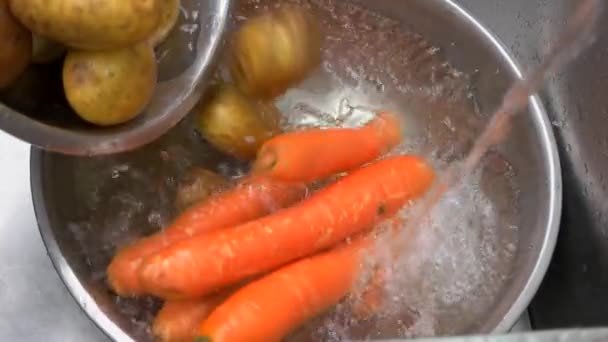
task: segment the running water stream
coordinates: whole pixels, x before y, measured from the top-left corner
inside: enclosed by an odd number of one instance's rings
[[[478,165],[481,159],[490,148],[499,144],[507,138],[512,124],[513,117],[526,108],[529,98],[541,90],[547,77],[561,70],[566,66],[591,43],[594,37],[594,27],[601,12],[600,0],[583,0],[569,21],[569,25],[561,35],[557,42],[546,55],[542,62],[525,77],[517,81],[510,87],[488,125],[475,142],[473,147],[464,160],[452,163],[446,170],[441,173],[433,187],[419,205],[417,211],[409,216],[408,224],[413,228],[422,226],[432,210],[449,190],[459,185],[461,181],[471,174]],[[398,257],[401,242],[399,238],[392,242],[392,253]]]
[[[515,116],[526,109],[530,97],[540,91],[548,77],[562,70],[594,40],[595,26],[602,9],[600,0],[583,0],[572,15],[564,32],[559,35],[557,41],[544,57],[539,65],[514,83],[507,91],[500,105],[495,111],[489,123],[474,143],[470,151],[462,160],[452,162],[439,174],[435,183],[427,195],[410,209],[404,211],[405,227],[399,230],[392,230],[380,242],[374,255],[379,256],[379,262],[386,271],[387,277],[385,288],[389,301],[412,307],[413,325],[417,335],[435,334],[432,328],[426,331],[424,326],[414,326],[427,324],[432,326],[434,322],[425,321],[424,312],[418,309],[412,294],[402,294],[408,287],[407,279],[426,266],[436,264],[437,260],[430,260],[432,255],[436,257],[437,253],[428,253],[439,245],[440,236],[452,232],[444,229],[437,222],[438,213],[450,212],[456,217],[455,209],[462,209],[455,207],[449,208],[453,198],[452,193],[468,183],[475,174],[482,158],[490,149],[504,142],[508,138]],[[455,281],[448,276],[444,281]]]

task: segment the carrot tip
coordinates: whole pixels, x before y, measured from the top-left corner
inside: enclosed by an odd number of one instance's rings
[[[267,149],[260,151],[259,155],[254,164],[252,170],[257,173],[262,173],[268,171],[272,169],[276,166],[278,162],[277,155],[273,150]]]
[[[399,117],[393,113],[388,111],[381,111],[377,113],[376,119],[373,122],[380,131],[387,135],[386,140],[389,144],[393,146],[399,144],[403,138],[402,133],[401,121]]]
[[[194,342],[212,342],[212,339],[210,337],[206,336],[197,336],[196,338],[195,336]]]

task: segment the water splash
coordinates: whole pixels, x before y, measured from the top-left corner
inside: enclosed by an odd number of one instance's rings
[[[547,54],[541,64],[532,71],[527,78],[516,81],[507,92],[501,104],[493,116],[489,124],[475,142],[472,149],[463,161],[452,163],[440,176],[438,180],[428,194],[417,207],[418,212],[409,218],[408,224],[414,229],[422,227],[433,209],[450,189],[458,185],[464,179],[477,167],[481,159],[490,148],[503,142],[508,135],[513,121],[513,117],[527,107],[529,97],[538,92],[542,87],[546,78],[552,74],[562,69],[587,47],[594,39],[594,28],[601,11],[601,5],[599,0],[583,0],[579,6],[559,40]],[[396,260],[401,252],[403,240],[397,237],[391,244],[393,256]]]

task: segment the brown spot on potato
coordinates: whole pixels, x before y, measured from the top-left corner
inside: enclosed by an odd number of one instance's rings
[[[73,81],[78,85],[82,85],[87,83],[89,72],[89,68],[88,63],[84,62],[77,62],[71,65],[71,73]]]
[[[152,48],[146,44],[139,44],[133,47],[121,49],[104,51],[70,51],[66,57],[63,73],[65,93],[68,101],[77,114],[87,121],[102,126],[114,125],[126,122],[140,113],[151,99],[156,83],[156,65]]]

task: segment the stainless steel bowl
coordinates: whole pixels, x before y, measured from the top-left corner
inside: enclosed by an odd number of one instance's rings
[[[182,119],[191,109],[200,96],[203,87],[213,71],[213,63],[221,47],[230,9],[231,0],[215,0],[211,1],[183,0],[181,14],[177,25],[165,42],[157,48],[157,59],[159,63],[159,82],[152,100],[143,113],[133,120],[125,124],[109,128],[90,125],[81,120],[71,111],[63,93],[61,78],[61,63],[49,66],[31,66],[25,74],[10,88],[0,93],[0,128],[22,140],[39,147],[50,150],[75,155],[86,155],[116,153],[142,146],[156,139]]]
[[[403,114],[407,123],[407,142],[401,149],[425,155],[440,167],[463,156],[512,81],[521,76],[521,69],[496,37],[459,5],[451,0],[374,1],[302,0],[314,9],[328,36],[321,70],[279,100],[278,105],[294,124],[305,124],[310,119],[333,121],[333,115],[346,109],[387,108]],[[202,165],[224,173],[240,173],[247,168],[212,149],[196,134],[188,117],[168,134],[143,149],[119,155],[89,158],[76,158],[33,149],[31,166],[33,198],[40,229],[51,258],[70,291],[89,316],[114,340],[149,339],[147,326],[158,303],[151,299],[129,300],[115,298],[104,284],[104,271],[115,248],[165,225],[174,214],[172,206],[176,180],[192,165]],[[436,320],[434,333],[443,334],[506,332],[524,311],[535,293],[550,261],[557,235],[561,205],[561,175],[553,135],[542,105],[537,97],[532,97],[527,115],[519,116],[509,141],[487,155],[473,181],[474,195],[485,198],[496,215],[491,225],[482,220],[484,214],[479,207],[447,207],[455,210],[446,213],[443,243],[487,261],[484,272],[474,274],[473,285],[449,294],[449,300],[464,304],[456,310],[447,310]],[[238,19],[264,9],[268,2],[243,0],[236,9]],[[392,337],[399,335],[394,326],[384,326],[377,336]],[[443,282],[459,283],[461,275],[447,272]],[[489,239],[489,243],[470,244],[469,240],[458,240],[460,233],[475,241]],[[295,341],[309,337],[305,329],[294,336]],[[456,264],[472,259],[451,259]],[[450,221],[464,223],[452,228]],[[415,273],[425,273],[428,269],[415,269]]]

